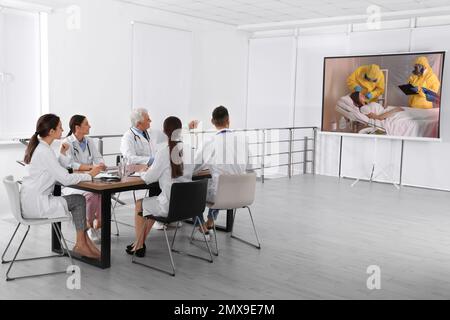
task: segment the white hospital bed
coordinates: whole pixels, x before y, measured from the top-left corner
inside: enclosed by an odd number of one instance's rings
[[[353,102],[349,96],[346,96],[339,99],[336,106],[335,110],[341,115],[349,121],[359,123],[366,127],[358,131],[358,133],[363,134],[386,134],[386,131],[381,121],[368,118],[366,115],[362,114],[358,108],[354,106]]]
[[[385,120],[378,120],[370,119],[358,109],[348,95],[339,99],[336,106],[336,111],[347,119],[364,125],[365,127],[357,133],[364,134],[385,134],[395,136],[401,136],[435,138],[438,136],[439,121],[439,114],[440,110],[438,108],[428,109],[419,109],[406,107],[402,107],[404,111],[396,113]],[[387,111],[393,107],[389,107],[385,109]]]

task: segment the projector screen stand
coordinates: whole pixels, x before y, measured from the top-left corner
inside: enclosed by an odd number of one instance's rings
[[[372,162],[372,166],[371,170],[368,181],[371,183],[375,180],[374,179],[382,175],[387,178],[391,177],[387,174],[387,173],[384,168],[380,168],[380,172],[375,176],[374,176],[376,164],[377,149],[377,145],[378,139],[374,137],[374,150]],[[351,187],[353,187],[362,179],[358,178],[351,184]],[[399,190],[400,189],[399,185],[394,182],[389,183],[392,184],[395,188]]]

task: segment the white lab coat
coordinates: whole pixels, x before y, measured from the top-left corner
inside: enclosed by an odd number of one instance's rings
[[[21,204],[24,218],[32,219],[43,218],[55,218],[69,215],[66,199],[60,197],[56,197],[51,194],[57,181],[65,186],[78,184],[80,182],[93,180],[89,174],[69,174],[67,170],[63,167],[59,163],[55,153],[46,142],[41,141],[33,153],[31,163],[27,166],[28,176],[24,177],[21,190]]]
[[[82,147],[81,149],[79,142],[73,134],[63,140],[63,143],[69,143],[69,148],[65,157],[59,157],[60,162],[64,167],[68,168],[72,168],[78,171],[81,165],[90,165],[104,163],[104,159],[98,150],[95,143],[93,139],[89,137],[85,137],[87,142],[87,146],[83,152]]]
[[[156,152],[158,143],[167,142],[167,138],[161,131],[155,130],[151,130],[147,131],[149,136],[149,141],[140,135],[133,132],[130,127],[124,134],[121,140],[121,145],[120,150],[123,156],[127,158],[128,164],[147,164],[151,157],[155,157]]]
[[[158,181],[161,191],[159,196],[155,197],[145,198],[143,201],[143,206],[144,210],[149,207],[157,210],[150,212],[152,215],[167,216],[169,209],[171,190],[172,184],[175,182],[187,182],[192,180],[193,165],[188,163],[184,163],[184,167],[183,176],[173,179],[171,175],[171,170],[169,150],[168,144],[160,145],[155,155],[155,159],[152,165],[141,177],[147,185]],[[155,209],[155,205],[150,202],[154,202],[156,197],[157,206]],[[183,152],[184,155],[189,153]],[[185,145],[184,148],[188,148]],[[185,162],[184,158],[182,162]]]
[[[196,154],[194,174],[208,168],[211,174],[211,179],[208,185],[207,202],[214,203],[215,196],[217,191],[219,175],[236,175],[245,174],[248,168],[248,160],[249,154],[247,137],[243,134],[238,134],[229,129],[225,129],[217,132],[210,140],[205,142],[200,150]]]
[[[94,140],[89,137],[84,137],[87,141],[87,146],[84,151],[82,149],[77,138],[73,134],[63,140],[62,143],[69,143],[69,148],[66,153],[66,156],[60,154],[58,158],[62,166],[66,168],[71,168],[78,171],[81,165],[90,165],[104,163],[104,160],[97,148]],[[65,188],[61,191],[64,195],[79,194],[85,194],[88,192],[80,190],[71,188]]]

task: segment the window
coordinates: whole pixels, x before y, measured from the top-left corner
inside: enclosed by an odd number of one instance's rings
[[[41,69],[41,55],[40,18],[39,13],[33,13],[19,10],[0,8],[0,139],[7,139],[27,137],[34,132],[36,120],[42,112]]]

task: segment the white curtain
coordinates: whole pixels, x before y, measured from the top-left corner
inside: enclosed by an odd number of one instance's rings
[[[187,116],[191,101],[192,65],[193,61],[192,52],[193,46],[191,32],[177,29],[140,23],[135,23],[133,27],[133,108],[143,107],[148,109],[152,120],[152,128],[162,129],[162,123],[167,116],[177,116],[186,124],[188,120]]]
[[[26,137],[35,131],[35,123],[41,112],[40,91],[40,49],[39,26],[39,15],[35,13],[24,12],[16,10],[3,9],[0,13],[0,123],[0,138],[6,139],[22,137]]]

